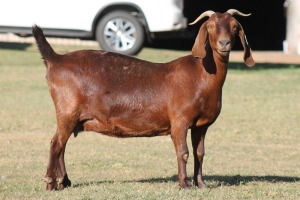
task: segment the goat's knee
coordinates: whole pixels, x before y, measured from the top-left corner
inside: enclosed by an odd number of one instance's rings
[[[197,150],[197,156],[199,160],[199,161],[203,160],[204,156],[205,156],[205,152],[204,149],[199,149],[201,150]]]
[[[188,152],[186,154],[185,152],[182,156],[182,159],[187,163],[189,155],[189,152]]]

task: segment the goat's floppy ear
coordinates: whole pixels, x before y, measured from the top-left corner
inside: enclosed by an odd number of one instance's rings
[[[240,27],[239,36],[244,49],[244,60],[245,64],[249,67],[251,67],[255,65],[255,62],[253,58],[252,57],[252,52],[250,46],[248,42],[245,34],[243,29],[241,25],[239,24]]]
[[[194,45],[192,49],[192,55],[195,57],[204,58],[206,56],[206,52],[205,48],[207,39],[207,22],[206,22],[204,23],[203,23],[196,38]]]

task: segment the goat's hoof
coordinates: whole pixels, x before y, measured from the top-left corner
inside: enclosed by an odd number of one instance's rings
[[[195,186],[201,189],[201,188],[205,188],[206,186],[205,182],[204,182],[202,177],[200,176],[195,176],[194,179],[194,183],[193,181],[194,185]]]
[[[55,179],[49,177],[45,177],[45,179],[44,179],[47,184],[46,185],[46,190],[53,191],[51,190],[56,190],[57,188],[57,183]]]
[[[59,183],[59,190],[63,190],[63,189],[71,186],[71,181],[66,177],[65,177],[62,182]]]
[[[196,185],[197,187],[201,189],[206,187],[206,185],[204,181],[199,181]]]
[[[180,181],[179,185],[181,189],[189,189],[193,186],[192,185],[189,181],[186,180],[181,182]]]
[[[63,190],[64,188],[69,187],[71,186],[71,182],[68,177],[67,174],[62,178],[58,178],[57,180],[58,184],[58,188],[59,190]]]
[[[46,190],[52,191],[57,189],[57,183],[54,181],[50,183],[47,183],[46,188]]]

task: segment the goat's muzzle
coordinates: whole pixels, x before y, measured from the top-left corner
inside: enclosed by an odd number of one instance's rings
[[[231,42],[229,41],[231,40],[219,40],[219,45],[220,43],[221,47],[226,48],[229,46]]]
[[[228,39],[221,39],[218,41],[218,45],[217,49],[218,53],[222,55],[223,56],[227,56],[230,52],[232,45],[231,41]]]

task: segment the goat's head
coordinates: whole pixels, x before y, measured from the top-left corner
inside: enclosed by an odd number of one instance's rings
[[[211,17],[205,22],[204,22],[200,28],[199,32],[192,50],[192,55],[196,57],[203,58],[206,56],[206,45],[208,40],[212,50],[216,52],[220,55],[224,57],[228,57],[231,50],[234,44],[235,38],[238,34],[244,49],[244,60],[247,66],[251,67],[255,65],[255,63],[252,57],[251,49],[246,38],[244,31],[242,27],[238,21],[232,15],[248,16],[251,14],[244,14],[234,9],[230,9],[224,13],[219,13],[212,11],[207,11],[201,14],[194,22],[190,23],[191,26],[196,23],[205,17]]]

